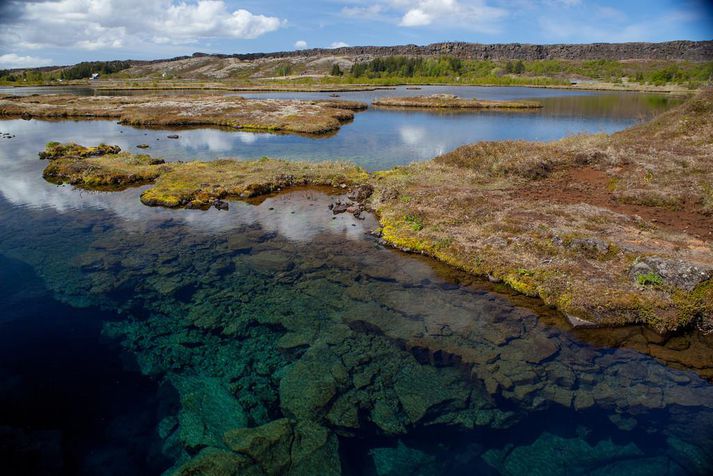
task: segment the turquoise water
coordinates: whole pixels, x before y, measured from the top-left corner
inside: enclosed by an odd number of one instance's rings
[[[382,247],[370,233],[376,222],[328,212],[334,197],[315,190],[299,190],[268,198],[260,204],[233,203],[228,211],[171,210],[143,207],[138,200],[141,188],[111,193],[79,191],[44,183],[37,154],[46,141],[57,139],[86,143],[152,144],[152,153],[180,159],[259,154],[261,141],[290,158],[322,158],[329,150],[350,149],[343,136],[362,130],[363,149],[351,153],[367,167],[409,162],[411,149],[386,145],[397,138],[394,127],[423,123],[440,131],[447,148],[484,132],[475,125],[491,123],[492,133],[515,139],[532,133],[549,120],[583,127],[591,119],[614,129],[637,120],[634,114],[611,120],[593,112],[580,122],[571,115],[517,116],[407,114],[369,111],[333,137],[322,139],[258,135],[252,144],[234,133],[214,130],[179,131],[180,140],[166,140],[167,131],[141,131],[106,122],[2,121],[0,129],[17,135],[0,143],[0,451],[6,474],[341,474],[353,475],[548,474],[708,474],[713,465],[713,385],[690,368],[665,363],[628,345],[605,345],[594,335],[575,333],[535,300],[509,295],[487,283],[456,273],[429,261]],[[206,135],[229,141],[221,150],[210,150]],[[517,118],[523,129],[505,126]],[[645,341],[645,330],[629,330]]]

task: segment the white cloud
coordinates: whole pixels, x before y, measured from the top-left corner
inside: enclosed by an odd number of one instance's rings
[[[399,24],[402,26],[411,27],[430,25],[433,19],[431,15],[427,13],[420,9],[416,8],[417,9],[412,9],[406,12]]]
[[[350,46],[348,44],[344,42],[339,41],[337,42],[332,42],[329,48],[333,49],[338,48],[346,47]]]
[[[413,28],[424,27],[436,27],[440,28],[457,27],[473,31],[493,33],[500,30],[500,21],[510,13],[504,8],[490,6],[489,0],[378,0],[368,5],[352,6],[346,7],[341,10],[342,15],[369,20],[386,20],[403,27]]]
[[[4,31],[0,36],[0,42],[8,42],[22,48],[69,47],[90,50],[129,46],[138,47],[147,43],[164,44],[189,44],[204,38],[222,38],[253,39],[278,29],[286,23],[282,19],[252,13],[244,8],[230,11],[223,0],[199,0],[192,2],[173,0],[51,0],[39,2],[14,2],[20,14],[17,20],[4,26]]]
[[[364,7],[345,7],[340,11],[344,16],[355,17],[363,17],[367,19],[372,19],[376,16],[383,12],[384,6],[378,4],[375,4]]]
[[[302,50],[307,48],[308,46],[307,42],[303,40],[299,40],[295,42],[294,47],[297,50]]]
[[[20,56],[14,53],[9,53],[7,54],[0,55],[0,68],[28,68],[49,65],[53,63],[52,60],[48,59],[30,56]]]

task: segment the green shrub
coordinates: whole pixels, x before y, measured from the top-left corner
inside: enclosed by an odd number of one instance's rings
[[[638,275],[636,279],[638,284],[642,286],[659,286],[663,284],[663,279],[659,274],[652,272]]]

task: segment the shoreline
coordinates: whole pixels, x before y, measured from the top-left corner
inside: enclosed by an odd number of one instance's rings
[[[225,84],[202,86],[188,84],[176,86],[169,85],[159,86],[140,85],[138,86],[99,84],[84,82],[70,84],[56,83],[20,86],[16,85],[5,85],[0,87],[15,89],[44,87],[53,88],[87,88],[98,91],[216,91],[269,93],[274,92],[302,92],[325,93],[352,92],[366,92],[382,90],[394,90],[400,87],[427,87],[432,86],[455,87],[514,88],[519,87],[533,89],[560,89],[564,90],[645,93],[655,93],[682,96],[690,96],[706,88],[700,88],[692,90],[673,85],[667,86],[640,85],[636,83],[629,83],[625,86],[614,83],[596,82],[582,85],[578,84],[545,85],[537,84],[515,84],[511,85],[495,84],[466,84],[458,82],[439,83],[435,82],[411,83],[407,82],[385,85],[364,83],[344,84],[330,84],[310,86],[300,85],[248,85],[236,86]]]

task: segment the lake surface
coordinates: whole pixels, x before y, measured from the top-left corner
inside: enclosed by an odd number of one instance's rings
[[[488,111],[470,112],[407,111],[372,109],[357,114],[353,123],[347,124],[335,135],[317,140],[309,137],[203,129],[181,131],[178,141],[167,141],[165,131],[135,129],[107,121],[49,123],[37,121],[7,121],[0,123],[0,132],[10,132],[26,140],[73,140],[79,143],[110,142],[128,150],[140,151],[134,146],[145,143],[151,146],[150,153],[164,156],[170,160],[212,159],[218,157],[259,158],[265,156],[308,161],[333,160],[350,160],[370,170],[378,170],[429,159],[462,145],[481,140],[553,140],[581,133],[609,133],[623,129],[681,102],[681,98],[625,93],[591,93],[578,91],[524,88],[442,87],[426,87],[416,90],[401,87],[391,90],[339,93],[339,99],[369,102],[376,98],[385,96],[448,93],[485,99],[534,99],[542,102],[544,107],[535,111],[499,112]],[[314,99],[334,99],[327,93],[254,93],[241,95],[247,97]],[[34,92],[68,92],[49,88],[33,88]],[[94,94],[93,90],[73,90],[79,94]],[[23,93],[23,90],[6,90],[1,92]],[[148,91],[134,92],[143,95]]]
[[[151,144],[149,152],[172,160],[272,156],[306,160],[351,159],[372,170],[407,163],[479,139],[552,139],[585,131],[615,131],[672,104],[662,98],[514,88],[475,88],[455,92],[489,99],[538,95],[548,105],[539,113],[432,114],[368,110],[332,137],[319,139],[203,129],[179,132],[180,140],[167,140],[168,131],[133,129],[105,121],[77,122],[1,121],[0,131],[16,135],[0,142],[0,448],[5,474],[170,474],[186,463],[194,474],[217,474],[222,464],[234,468],[241,464],[232,450],[248,451],[241,428],[262,427],[276,444],[249,452],[267,470],[290,468],[299,474],[393,475],[528,474],[709,474],[713,465],[713,385],[702,376],[713,345],[705,336],[679,337],[670,344],[645,330],[572,332],[557,314],[531,301],[432,262],[382,247],[370,233],[376,221],[332,214],[327,207],[337,198],[318,190],[298,190],[267,198],[260,204],[232,203],[229,211],[169,210],[140,205],[140,188],[111,193],[80,191],[43,182],[37,154],[49,140],[118,144],[128,150],[143,142]],[[691,351],[705,360],[695,365],[680,365]],[[280,467],[283,442],[289,440],[289,462]]]

